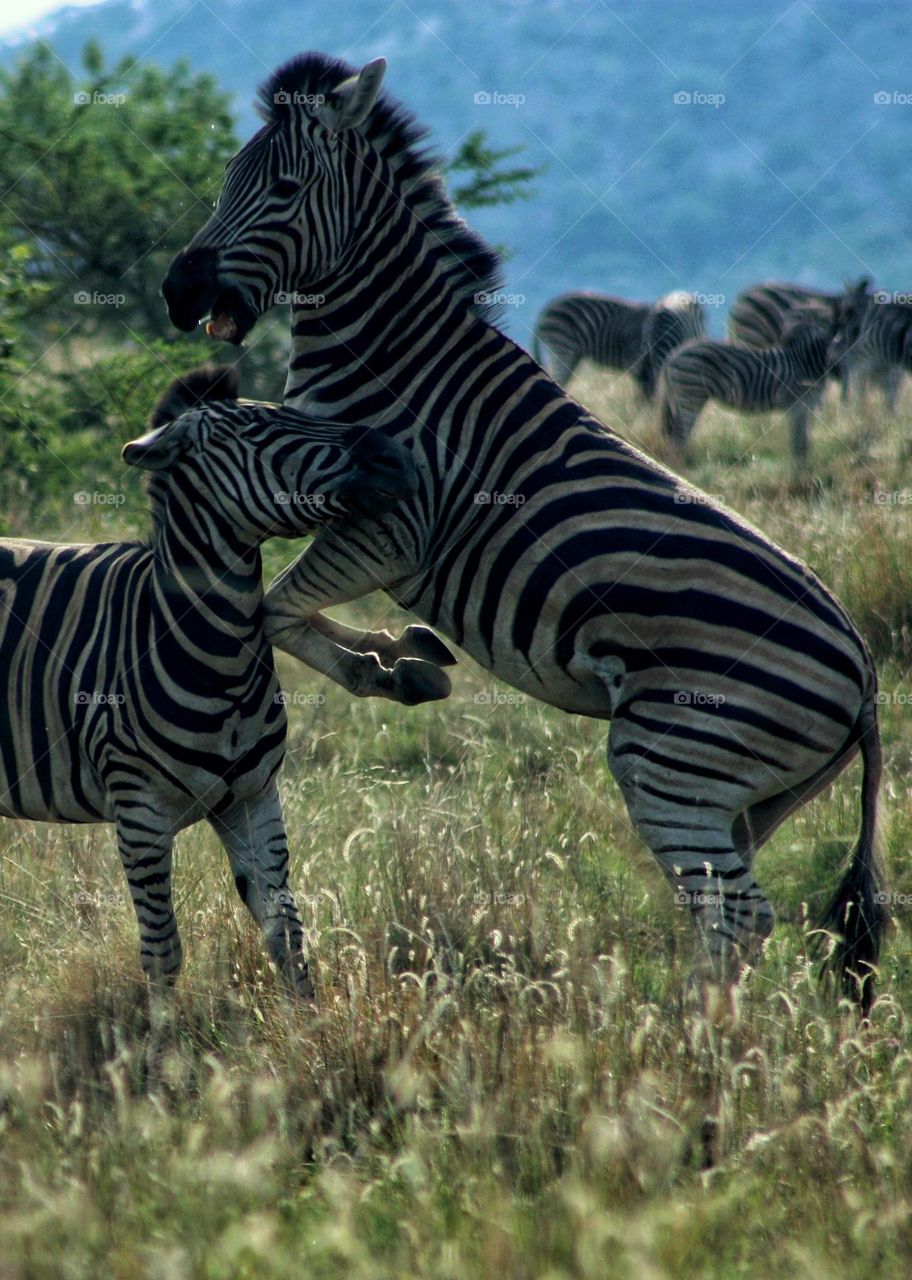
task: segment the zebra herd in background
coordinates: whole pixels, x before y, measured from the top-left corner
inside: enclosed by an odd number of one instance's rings
[[[747,412],[788,411],[792,457],[802,461],[808,453],[808,419],[820,403],[829,379],[840,381],[843,401],[879,386],[890,412],[894,412],[904,369],[912,369],[912,304],[888,302],[885,295],[872,292],[869,279],[863,278],[834,293],[775,281],[749,287],[735,297],[728,316],[729,341],[705,339],[705,313],[696,296],[679,291],[650,305],[594,293],[568,293],[546,305],[538,316],[533,337],[533,354],[564,387],[582,360],[631,375],[646,400],[660,399],[660,419],[665,438],[682,455],[701,409],[710,399]]]

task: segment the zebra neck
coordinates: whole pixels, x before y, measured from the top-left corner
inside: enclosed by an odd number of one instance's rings
[[[257,649],[262,620],[262,564],[259,539],[241,537],[221,514],[199,502],[199,494],[170,491],[165,509],[156,513],[152,577],[152,611],[163,625],[156,646],[161,656],[162,643],[174,645],[176,661],[189,646],[212,657],[212,672],[230,676],[246,669]]]
[[[292,345],[284,400],[317,415],[359,422],[388,422],[400,415],[421,368],[425,375],[472,326],[482,327],[467,301],[453,285],[466,270],[434,235],[427,232],[406,204],[393,217],[375,219],[374,229],[358,238],[356,259],[316,293],[320,305],[294,305],[292,317]]]

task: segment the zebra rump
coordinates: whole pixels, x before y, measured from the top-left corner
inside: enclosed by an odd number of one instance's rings
[[[586,359],[601,367],[633,373],[642,357],[645,325],[651,309],[648,304],[627,301],[614,296],[595,293],[577,292],[564,295],[547,304],[538,317],[533,338],[533,356],[559,384],[566,385],[580,362]]]
[[[701,303],[697,302],[693,295],[682,291],[676,291],[659,300],[650,310],[643,328],[642,351],[634,371],[634,375],[644,396],[649,400],[654,397],[662,368],[671,352],[688,340],[699,338],[706,333],[705,311]]]

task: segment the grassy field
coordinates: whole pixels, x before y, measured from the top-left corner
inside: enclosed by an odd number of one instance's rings
[[[0,837],[0,1278],[74,1277],[234,1280],[250,1277],[471,1280],[735,1277],[908,1277],[912,1266],[912,974],[904,900],[912,903],[912,682],[912,481],[908,490],[912,397],[907,390],[897,418],[829,403],[814,427],[813,463],[802,476],[789,467],[784,421],[711,411],[695,430],[689,475],[806,559],[849,605],[881,663],[886,771],[883,840],[897,905],[870,1029],[816,987],[804,920],[822,906],[858,828],[858,765],[781,829],[758,858],[758,874],[781,918],[761,962],[736,991],[736,1018],[702,1018],[681,997],[691,955],[690,931],[651,858],[633,834],[604,760],[606,727],[523,700],[465,660],[447,702],[405,711],[385,702],[357,702],[291,662],[282,664],[292,730],[283,786],[297,890],[311,937],[320,1001],[313,1012],[287,1006],[212,836],[200,826],[181,837],[176,858],[177,905],[187,956],[173,1032],[149,1076],[146,1005],[133,918],[110,830],[5,822]],[[81,540],[133,533],[143,523],[140,490],[122,476],[113,439],[106,471],[87,439],[66,456],[74,491],[124,492],[122,504],[46,500],[39,524],[28,490],[8,485],[3,506],[8,530]],[[573,384],[579,398],[636,441],[658,447],[652,416],[638,408],[628,387],[593,372]],[[404,619],[378,597],[347,614],[388,627]],[[288,558],[288,547],[270,548],[271,571]]]

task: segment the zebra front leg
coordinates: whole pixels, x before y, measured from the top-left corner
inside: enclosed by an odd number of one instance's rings
[[[398,656],[392,667],[385,667],[373,651],[359,652],[340,646],[335,637],[353,633],[330,619],[320,616],[323,609],[356,599],[405,576],[405,568],[391,553],[384,554],[384,530],[370,525],[366,531],[354,523],[350,528],[360,536],[357,544],[342,531],[328,530],[320,534],[306,551],[268,587],[264,601],[264,630],[269,643],[320,671],[357,697],[378,696],[407,705],[446,698],[451,690],[451,682],[438,663],[442,653],[436,649],[434,659]],[[328,563],[332,568],[331,579],[325,570]]]
[[[276,783],[274,779],[264,792],[252,800],[239,802],[222,813],[209,815],[209,821],[226,851],[238,894],[262,930],[269,955],[292,994],[306,1000],[313,1000],[314,990],[305,953],[303,929],[293,894],[288,886],[288,854],[286,830]]]
[[[666,392],[661,409],[661,422],[663,434],[671,447],[677,460],[682,462],[687,458],[689,438],[705,402],[697,406],[676,401]]]
[[[430,628],[414,624],[407,626],[401,635],[395,636],[386,631],[361,631],[319,614],[314,614],[309,623],[326,639],[342,648],[355,653],[374,653],[387,666],[394,665],[399,659],[419,659],[440,667],[456,665],[457,659],[448,648]]]
[[[143,970],[154,990],[161,991],[174,985],[182,966],[182,946],[177,921],[173,910],[171,881],[173,836],[171,829],[156,832],[139,819],[137,809],[119,810],[115,807],[115,818],[119,853],[126,876],[140,931],[140,959]]]
[[[341,647],[321,633],[313,616],[306,620],[277,613],[266,612],[264,629],[268,642],[336,682],[356,697],[381,697],[409,706],[448,697],[452,686],[449,678],[439,665],[420,659],[399,658],[391,669],[384,667],[374,652],[356,653]]]

